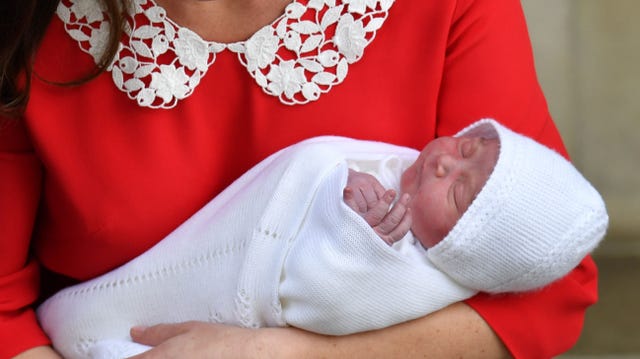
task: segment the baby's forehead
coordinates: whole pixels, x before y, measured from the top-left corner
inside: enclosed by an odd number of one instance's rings
[[[481,134],[473,133],[459,136],[459,138],[464,138],[481,139],[483,143],[486,153],[487,157],[486,162],[487,167],[493,169],[496,164],[501,150],[499,137],[494,135],[486,134]]]
[[[489,143],[494,144],[496,144],[488,147],[492,155],[493,155],[491,168],[495,167],[496,164],[501,150],[500,146],[500,142],[499,138],[493,137],[494,138],[489,138],[483,137],[483,139]]]
[[[471,184],[472,189],[470,194],[469,203],[473,202],[477,196],[482,190],[491,176],[497,164],[500,151],[500,143],[497,137],[487,138],[480,136],[474,136],[481,138],[484,142],[484,153],[481,159],[478,159],[476,169],[477,173],[474,177],[474,179]]]
[[[495,140],[499,142],[499,138],[495,133],[487,132],[471,132],[463,134],[454,136],[451,137],[458,138],[482,138],[488,140]]]

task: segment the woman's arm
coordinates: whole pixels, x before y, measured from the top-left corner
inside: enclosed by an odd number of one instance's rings
[[[319,335],[292,328],[280,328],[250,329],[222,325],[193,322],[177,324],[165,324],[147,328],[131,330],[134,341],[158,347],[133,358],[144,359],[175,357],[256,358],[413,358],[424,358],[424,353],[429,353],[429,358],[510,358],[508,351],[491,329],[476,312],[464,303],[457,303],[425,317],[380,330],[335,337]]]
[[[22,120],[10,120],[0,116],[0,326],[0,358],[10,358],[30,348],[49,344],[49,341],[38,325],[35,314],[30,306],[36,299],[38,294],[39,266],[34,260],[29,260],[30,241],[40,197],[41,177],[40,164],[33,152]]]
[[[315,339],[320,341],[320,352],[317,358],[332,357],[357,358],[424,358],[427,352],[429,358],[510,358],[508,351],[491,329],[474,310],[462,303],[457,303],[425,317],[380,330],[361,333],[343,337],[320,337]],[[296,348],[298,357],[309,352],[309,348],[315,348],[306,344]]]

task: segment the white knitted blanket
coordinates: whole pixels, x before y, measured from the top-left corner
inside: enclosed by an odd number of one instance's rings
[[[197,320],[253,327],[290,325],[325,334],[340,335],[380,328],[419,317],[471,296],[476,292],[457,284],[430,264],[412,245],[404,245],[404,253],[386,245],[362,218],[344,204],[342,197],[349,166],[356,164],[383,177],[390,176],[375,169],[381,163],[396,164],[396,173],[414,160],[417,154],[414,150],[376,142],[358,141],[337,137],[318,137],[287,148],[269,157],[250,170],[153,248],[121,267],[100,277],[61,291],[38,308],[38,317],[57,350],[66,358],[119,358],[133,355],[150,348],[130,342],[129,330],[132,326]]]

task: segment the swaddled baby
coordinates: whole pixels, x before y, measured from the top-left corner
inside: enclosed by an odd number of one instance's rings
[[[603,239],[608,220],[602,198],[571,164],[555,152],[490,120],[481,120],[452,137],[435,139],[420,152],[387,144],[334,137],[315,138],[284,149],[258,164],[152,249],[127,264],[94,280],[63,290],[40,307],[37,314],[59,353],[69,358],[130,356],[149,348],[131,342],[128,333],[131,326],[194,320],[220,322],[251,327],[291,325],[319,333],[339,335],[380,328],[419,317],[482,291],[491,293],[530,290],[542,287],[569,272]],[[354,172],[356,168],[373,174],[377,179]],[[401,194],[393,204],[394,192]]]

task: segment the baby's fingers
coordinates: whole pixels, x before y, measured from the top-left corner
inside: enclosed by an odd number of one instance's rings
[[[378,225],[374,227],[376,231],[386,243],[391,244],[403,238],[408,232],[412,224],[411,212],[407,206],[409,200],[409,196],[405,194],[393,207],[386,215]]]
[[[343,199],[344,201],[350,208],[359,213],[361,212],[353,189],[350,187],[345,187],[343,190]]]
[[[386,191],[376,203],[365,213],[364,213],[363,217],[368,224],[373,227],[379,225],[384,218],[387,214],[392,203],[396,195],[395,191],[391,189]]]

